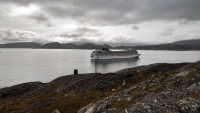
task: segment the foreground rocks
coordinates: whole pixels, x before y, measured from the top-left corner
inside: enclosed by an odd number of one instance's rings
[[[93,74],[71,75],[60,77],[56,79],[49,83],[44,84],[39,82],[27,83],[6,88],[0,90],[0,112],[6,112],[13,113],[17,112],[42,113],[48,113],[52,112],[56,109],[61,113],[166,113],[196,113],[200,112],[200,62],[195,63],[166,64],[155,64],[122,70],[115,73],[99,74]]]

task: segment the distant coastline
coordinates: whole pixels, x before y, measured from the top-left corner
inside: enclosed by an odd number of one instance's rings
[[[123,45],[119,46],[114,46],[116,47],[111,46],[108,44],[104,44],[107,48],[112,49],[122,49],[133,48],[139,50],[179,50],[183,51],[188,50],[200,50],[200,39],[195,39],[191,40],[183,40],[170,43],[161,44],[155,45],[139,45],[126,46],[125,42]],[[25,48],[42,49],[100,49],[102,48],[102,44],[100,44],[86,43],[82,44],[66,43],[52,42],[44,44],[43,45],[39,43],[33,42],[18,42],[14,43],[0,44],[0,48]],[[130,45],[130,43],[128,44]]]

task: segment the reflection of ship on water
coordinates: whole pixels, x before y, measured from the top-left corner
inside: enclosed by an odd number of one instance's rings
[[[135,50],[131,48],[127,49],[123,51],[112,51],[107,48],[106,49],[103,45],[103,49],[93,51],[91,54],[91,60],[104,60],[119,59],[128,59],[133,58],[137,58],[142,54],[140,54]]]

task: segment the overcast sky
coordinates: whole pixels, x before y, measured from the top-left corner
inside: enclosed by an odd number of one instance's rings
[[[130,43],[134,42],[151,43],[165,43],[179,40],[194,39],[200,39],[200,0],[0,0],[0,43],[23,42],[30,42],[30,41],[43,43],[52,42],[58,42],[62,43],[73,42],[98,42],[121,43]]]

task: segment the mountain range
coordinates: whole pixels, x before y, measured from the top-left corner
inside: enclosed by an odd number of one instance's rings
[[[110,49],[123,49],[130,48],[130,47],[135,49],[142,50],[200,50],[200,39],[193,39],[191,40],[183,40],[170,43],[161,44],[153,45],[145,45],[141,43],[140,45],[135,46],[131,46],[131,43],[130,43],[126,45],[126,43],[121,43],[122,46],[110,46],[113,45],[118,45],[116,44],[111,44],[113,43],[105,44],[103,45]],[[65,43],[54,42],[48,43],[42,45],[38,43],[32,42],[16,42],[18,43],[14,43],[0,44],[0,48],[27,48],[44,49],[101,49],[103,44],[84,43],[83,44]]]
[[[153,45],[140,46],[136,46],[134,47],[135,49],[144,50],[200,50],[200,39],[195,39],[191,40],[183,40],[170,43],[163,44]]]

